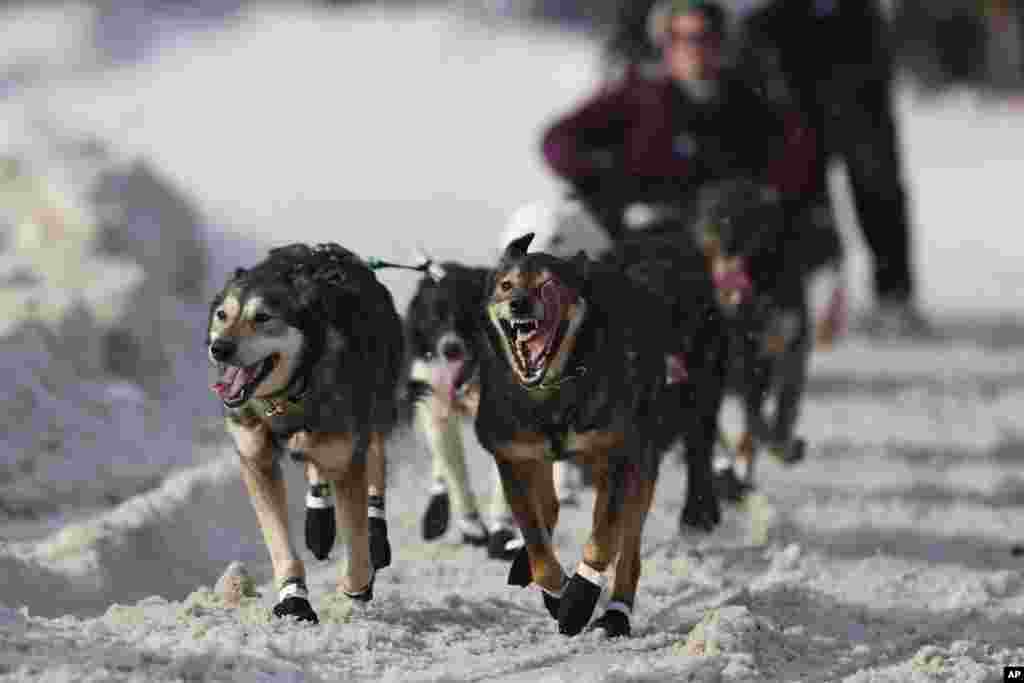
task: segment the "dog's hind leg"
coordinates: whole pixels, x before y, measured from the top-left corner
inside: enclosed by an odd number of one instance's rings
[[[719,429],[719,421],[726,380],[726,339],[717,325],[711,325],[709,321],[700,332],[702,338],[696,346],[696,362],[688,362],[688,367],[697,368],[694,378],[687,385],[683,401],[687,471],[685,503],[680,516],[680,530],[695,529],[709,532],[721,521],[721,510],[714,484],[712,460]]]
[[[511,561],[523,547],[522,537],[518,533],[514,526],[514,517],[508,502],[497,466],[492,467],[494,483],[489,510],[490,525],[488,529],[488,558]],[[554,524],[549,525],[553,528]]]
[[[604,630],[608,637],[628,636],[631,632],[630,622],[641,571],[641,544],[644,524],[652,502],[655,488],[656,474],[643,472],[640,467],[632,465],[626,469],[626,497],[622,530],[621,548],[616,564],[611,596],[604,614],[593,623],[592,628]]]
[[[368,506],[370,555],[374,569],[378,570],[391,565],[391,550],[388,534],[385,503],[386,485],[386,452],[383,436],[374,433],[370,439],[367,455]]]
[[[247,489],[271,558],[275,582],[279,587],[280,600],[274,608],[275,616],[296,616],[301,620],[319,621],[308,601],[308,593],[305,583],[305,568],[292,542],[289,531],[285,481],[280,464],[265,427],[261,425],[245,426],[229,420],[228,428],[240,457],[242,477]]]
[[[778,362],[777,395],[777,406],[771,430],[772,441],[771,446],[776,456],[785,464],[795,464],[805,457],[806,446],[804,440],[794,436],[794,429],[798,419],[807,379],[807,370],[811,348],[810,336],[808,332],[795,340],[785,350]]]

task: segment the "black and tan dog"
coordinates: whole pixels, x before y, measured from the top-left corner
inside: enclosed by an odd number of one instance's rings
[[[242,473],[270,554],[280,594],[273,614],[318,621],[308,599],[304,565],[289,535],[285,485],[279,459],[286,452],[306,463],[307,472],[332,485],[336,499],[336,518],[349,550],[348,568],[338,588],[354,600],[371,601],[375,575],[368,539],[368,468],[383,466],[385,442],[396,423],[404,344],[401,323],[389,292],[357,256],[334,243],[317,246],[295,244],[271,250],[266,259],[250,269],[237,269],[211,305],[207,352],[221,373],[214,389],[225,406],[227,428],[239,453]]]
[[[595,263],[581,253],[570,262],[542,253],[526,253],[533,233],[509,243],[490,281],[487,300],[486,352],[481,365],[481,396],[475,428],[481,443],[495,457],[507,497],[527,546],[510,568],[509,584],[526,586],[532,581],[542,588],[544,603],[564,634],[575,635],[587,625],[599,599],[604,571],[614,563],[615,578],[606,612],[593,624],[611,636],[628,635],[640,572],[640,544],[645,518],[650,506],[662,454],[680,434],[688,441],[689,494],[684,516],[690,523],[711,528],[720,515],[712,487],[710,462],[718,405],[712,397],[701,411],[684,400],[687,390],[700,395],[707,368],[719,363],[699,357],[714,346],[722,331],[700,321],[716,321],[710,280],[705,276],[703,291],[692,292],[694,300],[707,303],[694,317],[697,338],[683,341],[670,300],[658,291],[676,286],[673,274],[703,271],[699,253],[695,270],[667,244],[653,249],[653,241],[643,248],[653,259],[626,258],[631,274],[620,267]],[[596,494],[591,535],[575,573],[568,579],[554,552],[551,537],[560,511],[552,480],[552,462],[572,457],[591,466]],[[681,364],[691,373],[683,382]]]
[[[784,464],[798,463],[804,457],[806,445],[794,432],[806,384],[809,355],[813,346],[808,303],[808,282],[813,273],[827,266],[838,266],[842,252],[838,234],[781,204],[775,192],[751,180],[739,178],[703,187],[696,202],[695,236],[705,252],[715,281],[720,305],[728,324],[730,348],[730,391],[738,395],[742,403],[745,430],[734,446],[734,465],[715,477],[721,496],[736,501],[752,488],[755,456],[763,448]]]

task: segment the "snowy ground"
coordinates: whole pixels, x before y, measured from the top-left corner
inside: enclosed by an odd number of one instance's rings
[[[1024,326],[1016,306],[1024,286],[1024,241],[1014,234],[1016,180],[1024,168],[1024,113],[955,95],[929,105],[903,101],[908,176],[914,197],[923,302],[952,338],[933,346],[873,345],[859,338],[814,359],[812,388],[801,427],[814,446],[807,463],[789,471],[765,462],[760,493],[708,537],[680,537],[676,529],[684,473],[673,459],[665,466],[646,537],[634,638],[609,644],[589,634],[572,640],[559,636],[535,592],[505,586],[505,566],[450,541],[426,545],[418,537],[429,465],[413,435],[401,434],[393,445],[388,507],[396,562],[379,577],[374,603],[358,609],[332,595],[339,568],[308,559],[318,628],[269,620],[273,596],[265,552],[228,447],[216,440],[195,445],[198,467],[173,473],[161,486],[96,517],[82,517],[47,535],[18,526],[4,527],[0,558],[0,681],[218,680],[271,682],[357,680],[416,681],[1001,681],[1003,664],[1024,664],[1024,555],[1011,550],[1024,541]],[[595,58],[578,35],[466,23],[434,10],[350,10],[333,14],[265,6],[226,16],[221,28],[155,34],[156,48],[125,50],[148,58],[110,66],[89,46],[88,11],[38,15],[17,25],[40,36],[4,48],[18,85],[2,104],[4,117],[50,116],[153,158],[212,217],[216,281],[234,265],[252,262],[269,243],[336,240],[367,255],[407,259],[418,242],[440,256],[481,263],[491,257],[504,216],[520,202],[558,193],[536,158],[539,126],[590,87]],[[246,561],[263,594],[232,609],[208,590],[233,560]],[[565,510],[555,537],[566,567],[576,562],[593,497],[585,493],[582,508]],[[857,302],[864,303],[865,259],[851,230]],[[402,273],[383,275],[403,307],[414,281]],[[470,461],[479,492],[487,491],[487,458],[475,447]],[[301,523],[299,473],[289,467],[296,531]],[[194,400],[213,404],[199,385]],[[161,459],[160,443],[146,458]]]

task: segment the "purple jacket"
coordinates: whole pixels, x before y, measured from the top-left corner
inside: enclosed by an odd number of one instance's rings
[[[667,77],[646,78],[634,70],[619,83],[606,87],[574,111],[554,123],[543,136],[542,153],[548,165],[558,175],[578,187],[604,179],[624,183],[640,191],[652,187],[687,190],[713,180],[739,174],[756,176],[786,194],[805,192],[814,184],[813,163],[817,153],[813,138],[795,114],[780,115],[743,84],[728,77],[723,79],[719,97],[703,105],[692,100]]]

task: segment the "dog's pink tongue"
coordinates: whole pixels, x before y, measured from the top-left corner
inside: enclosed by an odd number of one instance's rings
[[[446,399],[450,402],[454,401],[461,380],[465,364],[464,360],[442,363],[436,372],[435,379],[435,386],[442,392]]]
[[[563,310],[574,301],[573,293],[567,288],[552,280],[545,283],[540,290],[540,296],[544,309],[543,319],[539,321],[537,333],[525,343],[531,365],[538,363],[548,350],[548,346],[560,322]]]
[[[247,369],[234,366],[228,366],[219,381],[212,385],[212,390],[222,398],[230,398],[238,395],[242,390],[249,379],[249,373]]]

